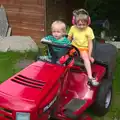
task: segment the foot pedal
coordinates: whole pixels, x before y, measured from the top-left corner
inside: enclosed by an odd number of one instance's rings
[[[76,119],[78,116],[74,114],[74,112],[81,108],[86,102],[86,100],[81,100],[77,98],[72,99],[68,104],[66,104],[64,108],[65,108],[64,114],[68,117],[74,119]]]

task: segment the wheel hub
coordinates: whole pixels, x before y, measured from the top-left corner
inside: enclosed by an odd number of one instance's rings
[[[110,104],[111,100],[111,96],[112,96],[111,90],[110,89],[106,97],[105,104],[105,108],[108,108]]]

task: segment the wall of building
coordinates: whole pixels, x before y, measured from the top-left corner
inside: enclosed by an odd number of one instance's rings
[[[12,34],[15,35],[31,36],[35,41],[36,42],[38,43],[41,37],[42,38],[45,34],[45,11],[46,9],[45,5],[45,0],[0,0],[0,4],[1,4],[5,7],[7,14],[9,23],[12,28]]]
[[[66,23],[66,24],[70,26],[71,24],[72,15],[72,11],[75,9],[83,8],[85,0],[46,0],[46,19],[47,23],[46,25],[47,31],[46,29],[48,35],[50,33],[50,29],[51,23],[55,20],[59,20],[57,19],[62,20]]]
[[[67,13],[65,9],[66,5],[66,0],[46,0],[46,17],[47,25],[46,23],[47,34],[51,33],[50,32],[51,23],[54,21],[59,19],[60,20],[66,21],[67,20],[66,16],[66,12]]]
[[[72,14],[73,10],[77,9],[84,8],[84,4],[85,0],[66,0],[66,4],[67,18],[67,24],[70,25],[71,25]]]
[[[42,37],[46,35],[46,33],[48,34],[50,33],[50,29],[51,23],[55,20],[60,19],[58,20],[63,20],[66,24],[71,25],[72,12],[74,9],[81,8],[83,5],[85,0],[46,0],[0,0],[0,4],[1,4],[5,7],[7,14],[9,23],[12,28],[12,34],[14,35],[31,36],[35,41],[35,42],[39,43],[39,41]]]

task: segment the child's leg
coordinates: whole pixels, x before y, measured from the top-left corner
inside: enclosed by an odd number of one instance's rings
[[[88,52],[86,51],[80,51],[81,56],[84,62],[85,67],[87,71],[88,77],[89,82],[90,81],[93,86],[98,86],[99,85],[99,81],[98,83],[95,78],[92,77],[92,73],[90,60],[89,59]]]
[[[92,79],[92,77],[91,64],[89,59],[88,52],[86,51],[80,51],[80,54],[84,62],[85,67],[87,71],[88,77],[90,79]]]

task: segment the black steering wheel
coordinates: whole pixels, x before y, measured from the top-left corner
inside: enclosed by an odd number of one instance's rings
[[[52,52],[53,55],[53,57],[55,54],[53,54],[54,53],[53,47],[58,47],[58,48],[67,48],[68,49],[68,54],[72,49],[75,49],[75,52],[73,53],[73,56],[79,56],[80,57],[80,52],[79,52],[79,49],[76,47],[72,45],[67,45],[68,44],[60,45],[60,44],[57,44],[52,42],[50,40],[44,40],[40,42],[44,44],[47,44],[50,50],[50,52]],[[52,46],[54,46],[52,47]]]
[[[70,61],[75,58],[75,62],[77,60],[78,62],[79,60],[81,64],[82,60],[82,58],[81,60],[79,49],[72,45],[65,45],[67,44],[62,45],[54,43],[49,40],[45,40],[41,41],[41,43],[48,45],[49,51],[52,57],[51,60],[52,63],[56,63],[57,60],[61,57],[67,54],[69,55],[69,59],[66,61],[66,65],[69,64]],[[61,54],[59,58],[58,57],[58,56],[54,50],[53,47],[61,48],[65,48],[68,50],[64,50],[64,54]],[[70,52],[73,48],[75,51],[76,52],[72,53],[72,54],[71,56]]]
[[[55,63],[56,63],[57,60],[62,56],[68,53],[69,49],[71,49],[71,45],[64,44],[64,45],[57,44],[52,42],[53,41],[47,40],[42,40],[41,43],[48,45],[49,51],[52,57],[51,59],[52,61],[50,62]],[[64,50],[64,52],[62,54],[55,52],[53,48],[55,47],[58,48],[64,48],[68,50]],[[60,55],[59,56],[59,54],[60,54]]]

